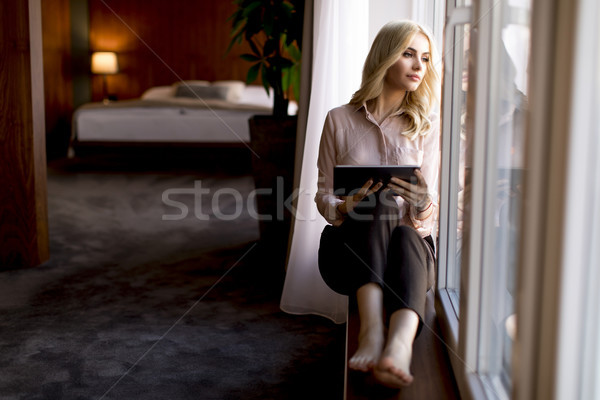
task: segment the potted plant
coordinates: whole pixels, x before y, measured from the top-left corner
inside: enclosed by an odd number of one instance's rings
[[[298,101],[299,95],[301,44],[304,0],[234,0],[237,8],[229,19],[232,24],[231,39],[227,52],[233,45],[248,42],[251,52],[240,55],[242,59],[251,63],[247,75],[246,83],[250,84],[260,78],[266,91],[273,96],[273,115],[256,115],[250,118],[249,123],[252,153],[252,166],[256,189],[264,189],[256,199],[258,212],[261,217],[259,221],[261,240],[267,246],[277,262],[285,259],[289,229],[291,221],[291,213],[285,208],[283,202],[292,194],[295,152],[297,117],[288,115],[288,104],[291,97]]]
[[[248,71],[246,81],[249,85],[260,76],[265,89],[269,94],[271,87],[274,98],[273,117],[286,117],[290,93],[298,100],[299,94],[302,27],[303,21],[303,0],[235,0],[238,9],[229,18],[232,23],[232,37],[227,52],[231,49],[234,44],[241,44],[247,42],[252,52],[243,54],[241,58],[253,64]]]

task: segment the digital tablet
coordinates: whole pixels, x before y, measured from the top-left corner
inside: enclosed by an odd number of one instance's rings
[[[358,165],[338,165],[334,167],[334,194],[340,196],[344,196],[355,193],[372,177],[374,183],[380,181],[387,185],[391,177],[397,177],[409,182],[416,183],[416,177],[413,172],[420,166],[412,165],[374,165],[370,166]]]

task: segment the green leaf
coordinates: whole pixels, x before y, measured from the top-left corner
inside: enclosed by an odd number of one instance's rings
[[[262,74],[261,75],[263,87],[264,87],[268,95],[270,94],[269,91],[269,86],[270,84],[268,76],[267,69],[266,68],[262,68],[261,70]]]
[[[294,9],[294,5],[291,4],[291,3],[284,1],[281,6],[282,6],[282,8],[286,13],[290,18]]]
[[[232,15],[228,17],[227,21],[233,20],[234,21],[238,21],[239,19],[242,15],[243,10],[241,9],[237,9]],[[233,22],[232,25],[235,25],[236,23],[237,22]]]
[[[293,44],[292,44],[288,46],[284,46],[284,49],[290,56],[294,61],[300,61],[301,57],[301,53],[294,41]]]
[[[232,38],[225,52],[227,55],[235,43],[240,44],[242,43],[242,37],[243,31],[240,31]]]
[[[239,56],[244,60],[251,62],[255,62],[260,61],[260,57],[258,57],[255,55],[247,53],[243,54]]]
[[[275,20],[271,7],[265,7],[263,16],[262,25],[263,28],[268,37],[269,37],[273,36]]]
[[[243,16],[246,17],[253,12],[256,8],[261,6],[261,2],[259,1],[254,1],[247,6],[243,8]]]
[[[246,81],[247,85],[253,82],[257,79],[258,75],[260,69],[262,64],[258,63],[249,68],[247,75]]]
[[[278,50],[279,44],[277,40],[273,39],[269,39],[265,42],[264,47],[264,51],[263,56],[268,56],[274,53]]]
[[[274,65],[281,69],[291,67],[294,63],[290,60],[286,58],[279,56],[276,56],[272,57],[268,57],[267,60],[268,61],[270,65]]]
[[[290,68],[286,68],[282,70],[282,88],[284,92],[287,92],[290,86],[291,82],[290,83],[291,77],[291,73]]]
[[[242,28],[245,20],[244,19],[240,19],[235,21],[232,23],[232,29],[230,35],[231,36],[240,36],[243,32],[244,29]]]
[[[252,16],[248,18],[247,19],[245,30],[245,36],[248,40],[249,39],[263,30],[262,23],[260,19],[261,18],[256,18]]]
[[[295,64],[290,70],[290,84],[292,88],[294,97],[297,101],[300,97],[300,89],[301,69],[301,65],[299,64]]]
[[[256,56],[258,57],[262,57],[262,54],[258,47],[254,42],[253,40],[248,40],[249,46],[250,44],[251,49]]]

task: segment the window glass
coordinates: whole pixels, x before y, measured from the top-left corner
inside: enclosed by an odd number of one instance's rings
[[[449,225],[450,229],[456,229],[456,240],[448,244],[453,247],[448,250],[446,286],[457,317],[459,316],[460,282],[462,246],[465,176],[465,158],[467,141],[466,118],[467,108],[466,100],[468,84],[469,46],[469,36],[470,24],[457,25],[454,30],[453,53],[454,58],[453,73],[452,137],[453,157],[451,161],[454,166],[451,170],[452,175],[451,184],[454,188],[451,195],[456,197],[452,203],[457,205],[456,212],[451,211],[452,220]]]
[[[449,321],[460,316],[458,342],[464,341],[461,355],[469,364],[492,398],[507,398],[511,392],[512,352],[515,330],[515,282],[520,240],[519,229],[523,188],[523,161],[528,79],[530,0],[505,0],[500,2],[481,0],[480,17],[474,16],[478,30],[476,45],[471,49],[471,25],[467,23],[464,10],[453,10],[452,18],[466,23],[454,25],[445,33],[453,38],[445,50],[443,119],[444,123],[442,185],[440,204],[440,289],[444,289],[455,313],[445,314]],[[472,1],[456,0],[457,7],[469,7]]]
[[[519,251],[519,225],[523,184],[523,160],[525,121],[527,105],[527,71],[529,48],[529,1],[513,1],[503,2],[504,23],[501,29],[501,33],[494,45],[495,56],[497,60],[496,69],[497,83],[490,92],[491,103],[496,105],[492,125],[496,128],[489,140],[492,140],[495,164],[490,167],[495,168],[495,192],[492,196],[494,213],[487,230],[493,239],[490,266],[482,266],[483,276],[481,292],[482,302],[480,321],[481,335],[479,357],[482,372],[486,374],[494,385],[502,385],[507,392],[511,386],[512,343],[515,329],[514,320],[515,272]]]

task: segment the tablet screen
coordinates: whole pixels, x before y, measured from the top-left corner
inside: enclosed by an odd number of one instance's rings
[[[414,174],[414,170],[419,168],[419,166],[413,165],[374,165],[370,166],[358,165],[337,165],[334,169],[334,194],[340,196],[344,196],[356,193],[371,177],[375,183],[378,181],[383,181],[384,185],[388,183],[391,177],[396,177],[411,182],[416,183],[416,177]]]

